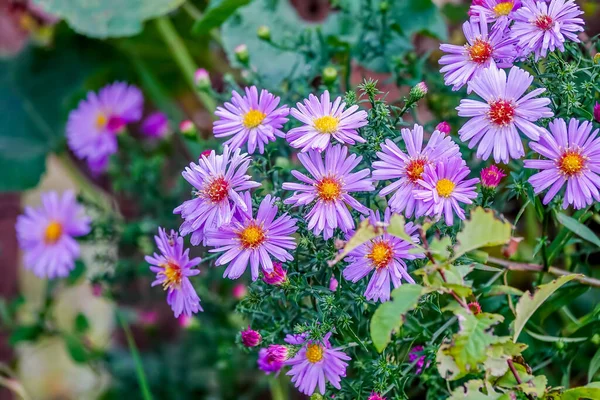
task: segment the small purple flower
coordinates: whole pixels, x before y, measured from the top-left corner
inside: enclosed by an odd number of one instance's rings
[[[541,57],[546,57],[547,53],[554,51],[557,47],[562,53],[564,50],[564,43],[566,39],[576,42],[580,42],[577,36],[577,32],[583,31],[584,20],[577,17],[583,14],[578,5],[572,0],[552,0],[548,3],[544,1],[522,0],[523,5],[513,16],[515,22],[511,29],[511,36],[518,41],[518,46],[522,48],[527,52],[534,52],[536,61]]]
[[[358,134],[357,129],[367,125],[367,113],[363,110],[358,111],[358,105],[354,105],[345,110],[346,105],[339,96],[332,104],[329,93],[326,89],[319,99],[311,93],[304,101],[304,105],[297,102],[297,109],[291,109],[291,115],[306,125],[292,129],[286,134],[286,139],[292,148],[300,148],[302,153],[311,150],[316,150],[320,152],[330,147],[332,138],[340,143],[353,145],[357,142],[364,144],[365,140]]]
[[[568,127],[564,119],[556,119],[549,124],[550,133],[541,137],[539,141],[530,143],[530,148],[547,159],[525,160],[524,164],[526,168],[541,170],[529,178],[529,182],[533,185],[536,195],[549,188],[543,200],[543,204],[548,204],[566,184],[565,194],[562,206],[566,208],[572,204],[577,210],[590,205],[595,201],[600,201],[600,144],[599,129],[593,131],[592,123],[588,121],[580,122],[575,119],[570,119]]]
[[[79,257],[80,249],[75,237],[84,236],[90,232],[90,218],[85,216],[83,207],[76,202],[75,196],[72,191],[66,191],[61,197],[55,192],[49,192],[42,194],[42,204],[39,208],[26,207],[23,215],[18,216],[16,224],[16,230],[19,246],[24,252],[24,263],[26,268],[32,270],[38,277],[51,279],[59,277],[66,277],[75,265],[75,260]]]
[[[271,361],[282,363],[286,361],[289,357],[289,351],[287,346],[283,345],[274,344],[267,347],[267,355]]]
[[[276,286],[280,286],[287,282],[287,274],[286,270],[282,268],[282,262],[273,262],[273,271],[269,273],[270,272],[264,272],[263,281],[270,285]]]
[[[495,165],[490,166],[485,168],[481,171],[481,182],[483,187],[490,188],[496,188],[502,180],[506,175],[503,170],[499,168]]]
[[[247,329],[240,332],[241,338],[241,340],[244,346],[249,347],[253,347],[258,346],[262,341],[262,337],[261,335],[258,331],[252,330],[249,325]]]
[[[267,349],[263,348],[259,352],[257,363],[260,369],[268,375],[271,373],[278,373],[284,365],[282,362],[278,362],[273,360],[269,358]]]
[[[185,202],[174,210],[174,214],[180,214],[185,219],[180,228],[180,233],[185,236],[191,232],[191,244],[198,245],[202,240],[206,241],[205,234],[207,230],[228,224],[233,216],[234,211],[237,207],[243,211],[248,211],[245,201],[238,193],[261,186],[259,182],[253,182],[247,172],[251,160],[247,154],[238,149],[233,152],[226,145],[222,155],[217,155],[213,149],[208,156],[202,155],[197,164],[191,163],[182,173],[184,178],[197,189],[194,198]]]
[[[146,262],[150,263],[150,270],[156,274],[156,279],[151,286],[162,285],[167,292],[167,302],[171,307],[176,318],[183,314],[189,316],[203,310],[200,304],[200,300],[196,292],[189,279],[190,276],[195,276],[201,272],[194,268],[201,262],[200,258],[189,259],[189,249],[184,249],[184,244],[183,239],[173,230],[167,235],[165,229],[159,227],[158,232],[158,236],[155,236],[155,242],[161,254],[154,253],[154,255],[145,257]]]
[[[90,169],[96,174],[106,169],[110,155],[116,153],[118,147],[116,134],[120,133],[127,124],[141,120],[144,99],[140,90],[136,87],[121,82],[117,82],[100,89],[99,93],[89,92],[85,100],[80,101],[77,108],[70,112],[66,128],[68,145],[78,158],[86,160]]]
[[[141,128],[142,131],[146,136],[154,138],[163,138],[167,136],[170,132],[169,122],[167,117],[163,112],[157,111],[147,116],[143,122]]]
[[[244,198],[246,212],[240,212],[229,224],[218,229],[211,230],[207,235],[206,245],[216,247],[209,252],[225,252],[215,262],[216,266],[228,264],[223,276],[232,279],[237,279],[243,274],[250,262],[252,280],[255,281],[259,275],[259,265],[267,274],[274,270],[272,257],[282,262],[293,260],[293,256],[287,251],[296,248],[295,240],[292,235],[297,231],[296,220],[285,214],[276,219],[278,208],[274,203],[277,199],[267,195],[262,201],[256,214],[256,218],[252,217],[252,202],[250,193],[246,192]]]
[[[308,332],[304,332],[306,333],[296,334],[287,334],[285,338],[284,339],[285,342],[292,345],[301,345],[305,343],[308,336]]]
[[[347,148],[340,145],[335,145],[325,152],[325,163],[323,163],[322,155],[318,152],[301,153],[297,156],[313,178],[308,177],[298,171],[292,171],[292,175],[303,183],[283,183],[283,189],[295,191],[292,197],[285,200],[284,204],[291,204],[297,207],[311,204],[316,200],[315,204],[306,216],[308,223],[307,229],[312,229],[314,234],[319,235],[322,231],[325,241],[333,236],[334,229],[339,227],[344,233],[354,228],[354,221],[347,207],[347,205],[364,214],[368,213],[368,208],[349,195],[354,192],[374,191],[373,183],[367,178],[370,173],[368,168],[354,173],[350,172],[361,162],[362,158],[353,154],[347,157],[348,152]]]
[[[353,282],[361,280],[373,271],[372,276],[365,292],[365,297],[369,300],[384,302],[390,300],[390,283],[395,288],[401,285],[403,279],[410,283],[416,283],[408,273],[406,261],[424,257],[424,253],[412,253],[413,245],[398,237],[386,233],[356,248],[349,253],[346,260],[349,264],[343,271],[344,278]],[[387,208],[382,222],[379,212],[370,211],[369,222],[374,226],[382,223],[389,224],[392,211]],[[413,234],[418,230],[410,221],[404,228],[415,243],[419,242],[418,235]]]
[[[433,164],[440,160],[459,155],[459,146],[438,130],[434,131],[425,147],[423,148],[424,135],[422,126],[415,124],[413,130],[401,129],[401,135],[406,147],[406,153],[399,148],[394,142],[388,139],[381,147],[382,151],[377,153],[379,160],[373,163],[373,178],[377,180],[392,180],[393,182],[378,194],[383,197],[394,192],[388,204],[393,212],[404,213],[409,219],[417,208],[418,201],[414,198],[413,190],[418,187],[417,181],[421,178],[426,165]]]
[[[245,97],[233,91],[231,103],[227,102],[223,107],[218,107],[215,113],[220,119],[214,122],[214,136],[218,138],[233,136],[224,143],[234,149],[240,148],[247,144],[249,154],[253,154],[257,148],[261,155],[264,151],[265,145],[276,140],[276,137],[285,137],[285,133],[280,130],[288,120],[289,108],[285,106],[277,108],[281,99],[263,89],[259,96],[256,86],[245,88]]]
[[[293,376],[291,380],[302,393],[309,396],[314,393],[318,384],[320,394],[325,394],[326,381],[330,383],[339,390],[341,378],[346,376],[346,368],[350,359],[340,348],[331,348],[329,341],[331,335],[331,331],[320,342],[316,341],[309,341],[300,349],[296,355],[284,364],[292,367],[287,375]]]
[[[423,211],[418,214],[438,217],[444,215],[446,225],[452,226],[454,221],[454,212],[461,219],[465,220],[465,215],[459,203],[472,204],[472,199],[476,198],[475,184],[480,180],[476,178],[463,180],[469,175],[470,171],[463,160],[457,156],[448,160],[439,162],[434,166],[430,165],[426,166],[424,174],[419,182],[422,187],[414,191],[415,198],[422,200]]]
[[[516,67],[511,68],[508,79],[505,71],[492,66],[486,69],[468,84],[485,102],[463,98],[457,108],[459,116],[472,118],[459,130],[460,140],[469,142],[469,149],[478,146],[477,157],[486,161],[493,152],[494,159],[497,163],[502,162],[507,164],[511,158],[516,159],[524,157],[524,150],[519,131],[532,140],[536,140],[547,131],[534,123],[539,119],[552,117],[553,113],[547,105],[551,103],[549,98],[534,98],[547,90],[539,87],[525,95],[534,78],[525,71]]]
[[[451,133],[451,127],[449,123],[445,121],[441,121],[436,127],[435,130],[439,131],[447,135]]]
[[[333,275],[330,279],[329,286],[329,290],[333,292],[336,292],[338,287],[339,283],[335,277]]]
[[[412,347],[409,353],[408,358],[409,363],[414,364],[416,368],[415,370],[416,374],[420,374],[426,366],[425,365],[426,358],[423,354],[424,347],[420,345]],[[427,366],[430,364],[428,362]]]
[[[387,398],[376,392],[371,392],[371,393],[367,400],[387,400]]]
[[[593,110],[593,114],[596,121],[600,123],[600,103],[596,102],[596,103]]]
[[[473,2],[470,8],[469,13],[474,21],[478,21],[480,16],[483,15],[488,22],[492,23],[497,21],[512,20],[516,11],[521,7],[521,0],[482,0],[478,2]]]
[[[515,40],[507,39],[502,26],[494,30],[489,35],[486,17],[482,15],[478,22],[468,21],[463,24],[463,30],[468,43],[463,46],[448,44],[441,44],[440,49],[446,54],[440,58],[439,63],[445,66],[439,71],[444,74],[445,84],[456,91],[480,74],[484,69],[497,64],[502,68],[510,67],[514,58]]]

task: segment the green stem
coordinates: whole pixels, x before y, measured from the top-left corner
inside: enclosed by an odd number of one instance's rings
[[[117,309],[117,317],[126,336],[128,344],[136,369],[136,373],[142,394],[144,400],[152,400],[153,398],[148,385],[145,373],[143,367],[141,359],[131,331],[127,322],[121,312]]]
[[[274,376],[269,378],[269,386],[272,400],[287,400],[288,397],[285,390],[286,384],[285,379],[285,375],[281,374],[281,377]]]

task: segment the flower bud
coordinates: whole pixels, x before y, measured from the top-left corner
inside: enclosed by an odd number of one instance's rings
[[[600,334],[594,334],[591,339],[592,343],[594,343],[596,345],[600,345]]]
[[[324,396],[319,393],[314,393],[310,396],[310,400],[324,400]]]
[[[287,282],[287,271],[282,268],[282,264],[279,262],[273,262],[273,270],[271,273],[265,272],[264,273],[263,281],[270,285],[276,286],[280,286]]]
[[[596,53],[593,58],[594,63],[596,64],[600,64],[600,53]]]
[[[339,283],[336,278],[332,276],[329,283],[329,290],[333,292],[334,292],[337,290]]]
[[[595,120],[600,123],[600,103],[596,102],[593,112]]]
[[[241,332],[241,340],[245,347],[253,347],[257,346],[261,343],[262,339],[262,337],[258,331],[252,330],[249,325],[246,330],[242,331]]]
[[[183,136],[184,136],[189,139],[196,140],[197,138],[197,129],[193,122],[190,120],[185,120],[180,123],[179,128],[179,129]]]
[[[245,284],[241,283],[239,283],[234,286],[232,290],[232,295],[235,299],[239,300],[245,297],[247,293],[247,288]]]
[[[270,345],[267,349],[267,356],[270,362],[275,362],[282,363],[286,361],[289,357],[289,352],[287,346],[283,345]]]
[[[496,165],[492,165],[485,168],[481,171],[481,179],[482,185],[486,188],[496,188],[502,180],[506,175],[502,169],[499,169]]]
[[[167,117],[163,112],[158,111],[149,115],[143,122],[141,126],[141,130],[143,134],[149,137],[158,139],[166,137],[171,131],[169,126],[169,122]]]
[[[376,392],[371,392],[371,393],[367,400],[385,400],[387,399],[380,394]]]
[[[207,157],[211,155],[209,154],[211,154],[213,150],[212,149],[208,149],[201,152],[200,156],[203,157]]]
[[[265,25],[261,25],[258,29],[257,32],[257,36],[261,39],[267,41],[269,41],[271,38],[271,34],[270,29],[269,27]]]
[[[249,52],[246,44],[239,44],[234,50],[235,55],[237,60],[241,63],[243,64],[247,64],[249,60]]]
[[[386,1],[382,1],[379,6],[380,11],[385,13],[386,12],[389,10],[389,3]]]
[[[202,68],[200,68],[195,71],[194,76],[194,81],[197,88],[201,90],[205,90],[211,87],[211,84],[210,77],[206,69]]]
[[[475,301],[476,302],[472,302],[467,305],[470,311],[475,315],[477,315],[481,313],[482,311],[481,307],[479,303]]]
[[[409,94],[410,100],[411,102],[415,102],[423,98],[428,93],[428,89],[427,85],[423,82],[420,82],[411,89]]]
[[[336,81],[338,75],[337,71],[334,67],[330,66],[329,66],[325,68],[324,67],[322,74],[323,81],[326,85],[330,85]]]
[[[451,127],[449,123],[445,121],[442,121],[436,126],[435,130],[437,130],[446,135],[450,134],[451,132]]]

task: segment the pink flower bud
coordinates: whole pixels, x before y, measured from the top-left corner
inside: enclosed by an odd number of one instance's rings
[[[479,303],[475,301],[476,302],[472,302],[467,305],[470,311],[475,315],[477,315],[481,313],[482,311],[481,307]]]
[[[195,134],[196,130],[196,128],[193,122],[189,120],[185,120],[180,123],[179,128],[179,129],[183,134],[187,135],[191,134]]]
[[[235,299],[239,300],[246,296],[247,292],[247,288],[245,284],[241,283],[239,283],[234,286],[232,290],[232,294]]]
[[[372,392],[368,398],[367,400],[385,400],[387,399],[380,394],[375,392]]]
[[[270,345],[267,349],[267,356],[269,361],[282,363],[286,361],[289,357],[289,352],[287,346],[281,345]]]
[[[265,272],[264,274],[263,281],[270,285],[279,286],[287,282],[287,271],[282,268],[282,264],[279,262],[273,262],[273,271],[270,273]]]
[[[494,165],[484,168],[481,172],[481,177],[482,185],[487,188],[496,188],[500,182],[506,175],[503,170]]]
[[[424,347],[419,345],[412,347],[409,353],[408,358],[409,363],[415,363],[416,373],[419,374],[423,371],[423,368],[429,366],[429,362],[425,366],[426,357],[422,354]]]
[[[596,102],[595,106],[593,111],[595,120],[600,123],[600,103]]]
[[[335,292],[337,289],[339,284],[335,277],[332,276],[329,283],[329,290],[333,292]]]
[[[253,347],[257,346],[261,343],[262,339],[262,337],[258,331],[252,330],[249,325],[246,330],[242,331],[241,332],[241,339],[244,346],[249,347]]]
[[[435,130],[437,130],[447,135],[451,133],[451,127],[449,123],[445,121],[441,121],[436,127]]]
[[[203,157],[207,157],[211,154],[212,150],[210,149],[208,149],[201,152],[200,156]]]
[[[202,88],[211,86],[210,85],[210,77],[206,69],[202,68],[200,68],[195,71],[194,76],[194,81],[197,87]]]

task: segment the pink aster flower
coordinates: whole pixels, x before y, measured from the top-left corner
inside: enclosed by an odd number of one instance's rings
[[[320,152],[328,148],[332,138],[340,143],[353,145],[357,142],[364,144],[365,140],[358,134],[357,129],[368,124],[367,113],[363,110],[358,111],[358,106],[354,105],[345,110],[346,105],[339,96],[332,104],[329,93],[326,89],[319,99],[311,93],[304,101],[304,105],[297,102],[297,109],[291,109],[291,115],[303,123],[303,126],[291,129],[286,135],[286,139],[292,147],[301,149],[301,151],[316,150]]]
[[[446,225],[452,226],[454,221],[454,212],[459,218],[464,220],[465,215],[459,203],[472,204],[472,199],[476,198],[475,184],[480,180],[476,178],[463,180],[469,175],[470,171],[463,160],[459,157],[455,157],[447,160],[438,162],[435,166],[429,165],[425,167],[425,171],[419,182],[422,187],[414,191],[415,198],[423,200],[423,215],[434,216],[438,218],[444,215]]]
[[[299,391],[306,395],[311,396],[315,391],[318,384],[321,395],[325,393],[326,382],[331,383],[335,388],[340,389],[340,385],[341,377],[345,377],[346,373],[347,361],[351,359],[339,348],[331,348],[329,341],[331,333],[329,333],[320,341],[309,341],[302,347],[294,357],[284,363],[292,367],[287,375],[293,376],[291,380]]]
[[[90,233],[90,218],[85,216],[83,207],[78,204],[72,191],[66,191],[61,197],[55,192],[49,192],[42,194],[42,204],[39,208],[26,207],[23,215],[18,216],[16,224],[16,230],[19,246],[24,252],[24,263],[26,268],[32,270],[39,278],[49,278],[66,277],[75,265],[75,260],[79,257],[80,248],[75,238]]]
[[[409,363],[414,364],[416,368],[415,370],[416,374],[420,374],[426,366],[425,365],[426,358],[423,354],[424,347],[420,345],[412,347],[409,353],[408,358]],[[430,364],[428,362],[427,366]]]
[[[273,262],[273,271],[269,273],[270,272],[264,272],[263,281],[270,285],[276,286],[280,286],[287,282],[287,273],[285,269],[283,269],[281,262]]]
[[[410,252],[415,246],[402,239],[385,233],[381,236],[375,238],[351,251],[346,259],[349,264],[343,271],[344,278],[353,282],[357,282],[373,272],[364,295],[369,300],[384,302],[390,300],[390,283],[395,288],[400,286],[403,280],[410,283],[415,283],[414,279],[408,274],[408,268],[406,261],[424,257],[424,254]],[[374,226],[381,223],[390,224],[391,210],[387,208],[382,222],[379,212],[370,211],[369,222]],[[414,235],[417,229],[410,221],[405,227],[407,234],[411,235],[412,242],[419,243],[418,235]]]
[[[76,109],[70,112],[66,128],[67,141],[70,148],[78,158],[86,160],[91,170],[97,173],[106,169],[110,155],[116,153],[118,147],[116,134],[121,133],[127,124],[141,120],[144,99],[141,92],[137,87],[121,82],[116,82],[103,88],[97,93],[89,92],[86,99],[81,101]]]
[[[189,316],[203,310],[200,304],[200,300],[196,292],[189,279],[190,276],[195,276],[201,272],[194,268],[201,262],[200,258],[189,259],[189,249],[184,249],[184,244],[183,239],[173,229],[168,235],[164,229],[159,227],[158,232],[158,236],[155,236],[155,242],[161,254],[154,253],[152,256],[146,256],[145,259],[150,265],[150,270],[156,274],[156,279],[151,286],[162,285],[167,292],[167,303],[170,305],[176,319],[182,314]]]
[[[463,30],[468,43],[463,46],[448,44],[441,44],[440,49],[446,54],[440,58],[439,63],[445,66],[439,71],[444,74],[445,84],[453,87],[453,90],[458,90],[482,72],[485,68],[497,65],[502,68],[510,67],[514,58],[515,40],[507,39],[502,26],[488,34],[488,26],[486,18],[482,15],[478,22],[468,21],[463,24]]]
[[[284,364],[283,362],[279,362],[272,359],[268,356],[268,350],[264,348],[259,351],[257,363],[260,369],[268,375],[271,373],[277,373],[283,368]]]
[[[371,392],[367,400],[387,400],[387,398],[380,394],[376,392]]]
[[[505,71],[493,66],[486,69],[468,84],[485,102],[463,98],[457,108],[459,116],[472,118],[459,130],[460,140],[469,142],[469,149],[478,145],[477,156],[486,161],[492,153],[496,162],[508,163],[511,158],[516,159],[524,157],[524,150],[519,131],[532,140],[536,140],[547,131],[536,125],[536,121],[542,118],[552,117],[553,113],[547,105],[551,102],[549,98],[535,98],[547,89],[541,88],[536,89],[525,94],[534,79],[528,72],[516,67],[511,68],[507,79]]]
[[[180,233],[185,236],[191,232],[191,244],[196,245],[205,239],[204,235],[207,230],[228,224],[231,220],[236,206],[243,211],[248,210],[245,202],[239,193],[260,186],[260,183],[251,180],[251,176],[246,174],[251,160],[247,154],[238,149],[232,152],[226,145],[222,155],[217,155],[213,149],[208,156],[202,155],[197,164],[192,163],[182,172],[183,178],[197,189],[193,199],[186,201],[174,210],[174,214],[180,214],[185,219],[180,228]]]
[[[282,363],[286,361],[289,357],[289,351],[288,346],[276,344],[272,344],[267,349],[267,355],[272,361]]]
[[[495,165],[490,166],[485,168],[481,171],[481,182],[484,187],[489,188],[496,188],[500,182],[506,175],[503,170],[499,168]]]
[[[410,218],[417,208],[418,201],[414,198],[413,191],[418,186],[417,182],[421,177],[426,165],[433,164],[440,160],[459,155],[459,147],[451,139],[438,130],[434,131],[425,147],[423,148],[424,135],[422,126],[415,124],[413,130],[407,129],[401,129],[401,135],[406,147],[406,153],[400,149],[394,142],[388,139],[381,147],[382,151],[377,153],[379,160],[373,163],[373,178],[377,180],[393,180],[392,184],[381,190],[380,196],[385,196],[394,193],[388,203],[393,212],[403,213]]]
[[[247,329],[240,332],[241,338],[241,340],[244,346],[249,347],[253,347],[257,346],[262,342],[262,338],[261,334],[257,331],[251,329],[249,325]]]
[[[477,2],[473,2],[470,8],[469,13],[474,21],[478,21],[480,16],[483,15],[489,23],[506,20],[512,20],[516,11],[521,7],[521,0],[482,0]]]
[[[592,123],[588,121],[579,123],[576,119],[570,119],[568,127],[564,119],[556,119],[549,124],[550,133],[541,137],[539,141],[530,143],[530,148],[547,159],[524,160],[525,167],[541,170],[528,179],[534,188],[536,195],[549,188],[543,200],[544,205],[549,203],[557,194],[566,183],[565,195],[562,206],[566,208],[572,204],[577,210],[590,205],[595,201],[600,201],[600,137],[598,137],[599,129],[593,130]]]
[[[141,129],[142,133],[148,137],[157,138],[163,138],[169,134],[170,132],[169,122],[167,117],[163,112],[157,111],[146,117],[142,124]]]
[[[577,32],[583,31],[584,20],[577,17],[583,14],[578,5],[572,0],[552,0],[548,3],[543,1],[523,0],[523,5],[514,15],[515,22],[511,29],[511,36],[518,40],[518,46],[523,48],[528,52],[534,52],[536,61],[541,57],[546,57],[547,53],[553,51],[557,48],[562,52],[564,48],[564,43],[566,39],[576,42],[580,42],[577,36]]]
[[[271,273],[274,269],[271,257],[282,262],[293,260],[293,256],[287,251],[297,248],[292,234],[297,231],[296,220],[285,214],[276,219],[278,208],[274,203],[277,199],[267,195],[260,204],[255,219],[252,215],[252,201],[249,192],[245,192],[244,200],[248,212],[239,212],[230,224],[217,229],[211,230],[207,236],[206,245],[216,247],[209,252],[225,252],[215,262],[216,266],[228,264],[223,276],[232,279],[237,279],[242,275],[250,262],[252,280],[255,281],[259,275],[259,265],[266,273]]]
[[[350,172],[361,162],[362,158],[353,154],[347,157],[348,152],[347,148],[340,145],[334,145],[325,153],[325,162],[323,163],[322,155],[316,151],[312,151],[306,154],[302,153],[297,156],[313,178],[308,177],[298,171],[292,171],[292,175],[303,183],[285,183],[281,186],[286,190],[295,190],[293,196],[285,200],[284,203],[299,206],[307,205],[316,200],[315,204],[306,216],[308,223],[308,230],[313,229],[313,234],[318,235],[322,232],[325,241],[333,236],[334,229],[339,227],[344,233],[352,229],[355,225],[347,205],[364,214],[368,213],[368,208],[361,204],[349,194],[354,192],[374,191],[373,183],[367,178],[370,173],[368,168],[354,173]]]
[[[288,120],[289,108],[286,106],[278,107],[281,99],[263,89],[259,96],[256,86],[244,89],[246,94],[242,96],[233,90],[231,103],[227,102],[223,107],[218,107],[215,113],[220,119],[214,122],[214,136],[218,138],[233,136],[224,143],[233,149],[237,149],[247,144],[249,154],[253,154],[258,147],[259,154],[263,154],[265,145],[276,140],[276,136],[285,137],[281,129]]]

